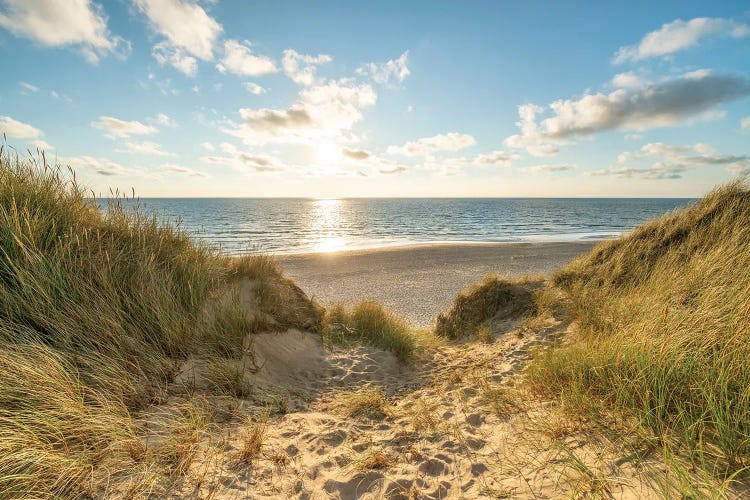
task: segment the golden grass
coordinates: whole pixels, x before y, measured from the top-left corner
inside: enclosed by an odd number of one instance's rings
[[[378,420],[382,420],[390,414],[390,403],[381,387],[367,386],[359,389],[338,392],[333,399],[332,405],[334,413],[347,417],[355,417],[364,416],[371,419]]]
[[[145,471],[143,477],[158,477],[157,465],[167,474],[186,472],[197,448],[198,433],[186,427],[174,430],[157,454],[144,453],[131,415],[158,400],[188,355],[212,361],[217,389],[237,395],[247,393],[230,367],[245,355],[245,336],[260,329],[319,328],[321,312],[297,287],[283,277],[269,256],[230,259],[195,241],[173,224],[161,222],[137,209],[126,209],[120,193],[113,193],[103,212],[76,182],[73,174],[48,164],[44,155],[19,160],[0,149],[0,497],[91,497],[102,491],[111,491],[113,478],[126,477],[128,471]],[[252,316],[247,310],[249,306],[226,292],[228,285],[244,280],[253,283],[258,296]]]
[[[698,468],[708,470],[720,482],[733,475],[746,476],[750,460],[750,274],[750,193],[744,185],[735,183],[715,190],[698,203],[649,222],[617,240],[603,243],[556,274],[554,283],[565,292],[578,327],[563,344],[539,354],[528,370],[528,386],[542,395],[560,397],[568,408],[582,407],[605,412],[620,411],[635,418],[676,455],[688,456]]]
[[[242,434],[241,443],[237,453],[238,465],[252,465],[256,459],[260,456],[262,450],[265,442],[268,429],[268,420],[267,416],[263,416],[258,420],[254,422],[249,422],[247,427]]]
[[[424,344],[424,333],[417,333],[401,318],[386,309],[377,302],[366,301],[359,303],[349,310],[339,303],[328,310],[323,321],[323,337],[328,343],[343,344],[354,342],[363,342],[392,352],[402,361],[409,359],[415,353],[420,338]]]
[[[530,290],[527,285],[531,283],[527,278],[515,284],[495,276],[487,276],[481,283],[473,285],[459,294],[454,300],[452,306],[448,312],[439,314],[436,320],[435,331],[436,336],[453,339],[477,335],[488,320],[520,317],[535,312],[535,304]],[[481,331],[484,341],[488,340],[487,332]]]

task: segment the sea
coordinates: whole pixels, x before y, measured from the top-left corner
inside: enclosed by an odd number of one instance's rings
[[[581,241],[613,238],[652,218],[690,203],[690,199],[616,198],[466,198],[346,199],[234,198],[147,198],[127,201],[125,205],[138,204],[140,210],[155,214],[159,219],[175,222],[195,238],[206,242],[226,254],[264,253],[277,255],[319,252],[328,252],[430,243],[475,243]]]

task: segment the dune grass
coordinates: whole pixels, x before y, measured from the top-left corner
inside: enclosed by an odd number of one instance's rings
[[[138,210],[127,210],[116,192],[103,211],[76,181],[74,174],[48,164],[44,155],[21,159],[0,150],[0,497],[93,497],[124,471],[150,467],[145,461],[151,460],[137,437],[132,414],[154,402],[189,355],[212,359],[219,390],[245,394],[248,390],[231,369],[245,351],[245,335],[262,329],[317,328],[321,312],[265,257],[227,258],[194,241],[176,226]],[[258,317],[247,315],[242,297],[223,298],[230,283],[246,283]],[[182,460],[170,469],[183,472]]]
[[[401,318],[395,315],[376,302],[366,301],[360,303],[349,309],[338,303],[327,311],[323,323],[323,336],[328,342],[336,344],[344,344],[352,342],[363,342],[393,352],[396,357],[403,361],[412,357],[418,346],[419,335]]]
[[[520,285],[527,284],[524,280],[517,283],[508,281],[497,276],[486,276],[482,282],[474,285],[463,291],[455,298],[451,308],[448,312],[439,314],[436,320],[435,331],[436,336],[452,339],[479,336],[484,341],[488,341],[491,337],[490,333],[485,327],[488,320],[527,315],[535,312],[535,303],[532,299],[531,291]]]
[[[728,477],[746,477],[750,459],[750,280],[750,192],[745,185],[735,183],[717,189],[692,206],[651,221],[615,241],[603,243],[554,275],[555,284],[567,294],[578,327],[563,344],[539,354],[526,372],[529,386],[542,394],[562,398],[569,408],[615,409],[636,417],[643,427],[675,455],[686,456],[704,470],[708,470],[723,482]]]

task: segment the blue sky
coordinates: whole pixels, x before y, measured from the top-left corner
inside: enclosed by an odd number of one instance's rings
[[[0,88],[0,129],[15,149],[43,147],[49,157],[74,168],[80,180],[99,194],[115,188],[145,196],[284,196],[317,197],[374,196],[700,196],[713,186],[750,173],[750,9],[745,1],[605,2],[387,2],[316,1],[282,2],[155,0],[0,0],[0,51],[4,65]]]

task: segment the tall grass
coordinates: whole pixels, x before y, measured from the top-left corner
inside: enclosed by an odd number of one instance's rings
[[[750,465],[750,192],[744,185],[736,183],[714,190],[698,203],[651,221],[615,241],[603,243],[556,274],[555,282],[569,296],[579,327],[564,344],[540,354],[528,370],[528,381],[537,391],[572,402],[593,401],[601,408],[615,408],[636,416],[645,428],[663,442],[690,456],[694,462],[722,478]]]
[[[138,210],[126,210],[116,197],[103,212],[76,181],[73,174],[47,164],[45,156],[20,159],[0,150],[0,497],[77,497],[93,495],[124,467],[137,467],[143,457],[130,414],[148,405],[175,374],[182,361],[189,355],[226,358],[242,356],[245,335],[258,329],[241,309],[253,305],[262,315],[266,328],[315,327],[321,314],[266,258],[227,259],[206,246],[194,243],[185,232]],[[228,283],[245,279],[253,285],[254,304],[220,300]],[[214,304],[221,304],[220,311],[209,314]]]
[[[363,342],[393,352],[396,357],[403,361],[409,359],[414,353],[418,346],[419,335],[402,318],[385,309],[380,303],[369,301],[359,303],[349,310],[339,304],[333,306],[326,314],[323,324],[323,336],[328,342],[335,343]]]
[[[436,319],[435,332],[437,336],[453,339],[478,335],[487,338],[487,331],[480,332],[480,328],[489,321],[517,317],[535,312],[535,305],[531,290],[520,285],[529,283],[523,282],[514,283],[496,276],[486,276],[481,283],[474,284],[456,296],[449,311],[439,314]]]

